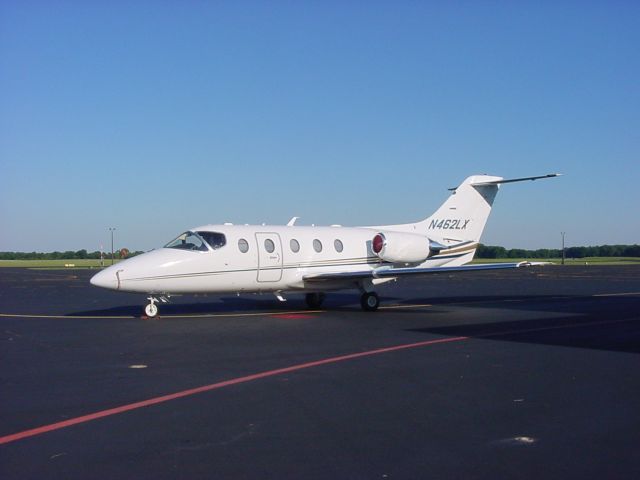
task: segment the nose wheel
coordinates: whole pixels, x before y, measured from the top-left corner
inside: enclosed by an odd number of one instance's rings
[[[155,299],[151,301],[150,302],[150,303],[145,306],[144,311],[147,317],[152,318],[157,316],[159,310],[157,305],[155,303]]]
[[[166,303],[170,302],[169,301],[169,294],[164,295],[160,295],[159,297],[146,297],[149,302],[144,308],[144,314],[149,318],[153,318],[157,316],[159,312],[158,306],[155,304],[159,302]]]
[[[159,312],[159,308],[156,304],[157,302],[168,303],[168,296],[161,296],[158,298],[152,296],[148,297],[149,303],[145,306],[144,311],[145,315],[149,318],[153,318],[157,316]]]
[[[374,311],[378,309],[380,301],[378,295],[374,292],[364,292],[361,296],[361,306],[364,311]]]

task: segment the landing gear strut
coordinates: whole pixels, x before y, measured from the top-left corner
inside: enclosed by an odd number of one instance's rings
[[[320,308],[325,298],[325,294],[320,292],[316,292],[312,293],[307,293],[305,297],[306,305],[307,303],[308,308],[312,309],[316,309]]]
[[[361,306],[364,311],[374,311],[378,309],[380,301],[378,295],[374,292],[364,292],[361,296],[360,303],[361,301]]]

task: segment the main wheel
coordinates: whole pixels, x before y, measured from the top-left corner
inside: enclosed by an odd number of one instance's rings
[[[316,292],[314,293],[307,293],[305,297],[306,303],[309,309],[316,309],[320,308],[325,298],[325,293]]]
[[[155,317],[158,313],[158,308],[156,304],[154,303],[150,303],[145,306],[144,311],[146,315],[150,318],[151,318]]]
[[[361,306],[364,311],[374,311],[378,309],[379,305],[379,299],[378,295],[374,292],[364,292],[361,297]]]

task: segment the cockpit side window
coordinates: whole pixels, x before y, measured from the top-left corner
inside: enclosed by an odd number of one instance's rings
[[[226,238],[224,234],[218,232],[200,231],[196,233],[204,239],[209,245],[212,249],[218,249],[223,247],[226,243]]]
[[[170,248],[187,250],[196,251],[207,251],[208,249],[206,244],[198,233],[189,231],[187,231],[178,236],[177,238],[165,245],[165,248]]]

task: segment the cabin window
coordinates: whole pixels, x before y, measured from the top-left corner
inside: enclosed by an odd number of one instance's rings
[[[241,239],[238,240],[238,246],[239,250],[243,253],[247,253],[249,249],[249,245],[246,239],[241,238]]]
[[[270,239],[266,239],[264,242],[264,244],[265,248],[268,253],[273,253],[275,250],[275,246],[274,242]]]
[[[300,248],[299,242],[295,239],[291,239],[290,242],[290,247],[291,251],[295,253],[299,252]]]
[[[199,236],[203,238],[206,243],[213,249],[218,249],[223,247],[226,243],[226,238],[224,234],[216,232],[202,231],[198,231],[200,232],[196,232]]]
[[[176,238],[170,242],[165,245],[165,248],[169,248],[186,250],[195,251],[208,251],[207,245],[200,235],[195,232],[188,231],[181,234]]]
[[[344,247],[343,248],[343,244],[340,239],[335,239],[334,243],[334,247],[337,252],[342,252]]]
[[[316,252],[320,253],[322,250],[322,244],[320,240],[316,239],[314,239],[313,242],[313,247]]]

